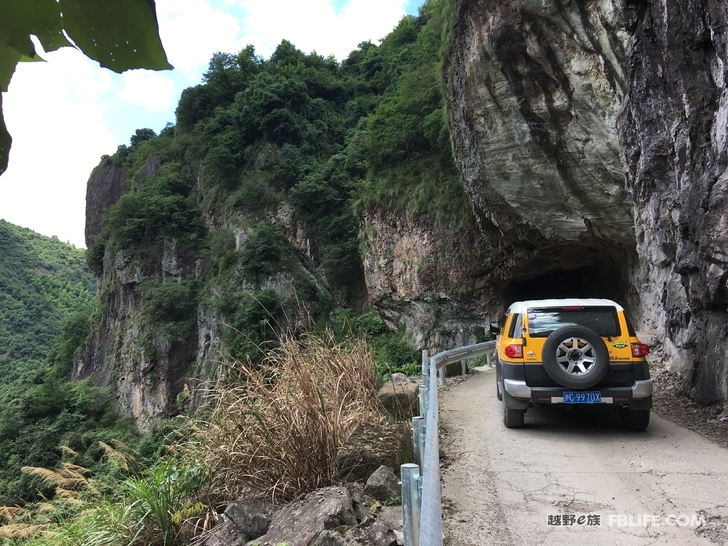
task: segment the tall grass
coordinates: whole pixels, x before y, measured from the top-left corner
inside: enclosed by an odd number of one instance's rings
[[[234,381],[218,384],[210,393],[215,405],[208,420],[195,422],[197,430],[194,452],[210,469],[217,488],[226,498],[236,499],[251,489],[268,494],[275,500],[289,500],[303,493],[332,484],[335,477],[335,461],[338,450],[360,423],[381,419],[376,394],[379,385],[371,351],[364,341],[358,339],[337,344],[331,334],[284,340],[279,348],[268,353],[261,365],[237,361],[230,371]]]

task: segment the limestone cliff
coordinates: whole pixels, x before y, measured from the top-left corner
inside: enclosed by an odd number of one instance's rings
[[[280,322],[281,327],[294,328],[308,320],[305,306],[318,299],[333,299],[320,270],[310,256],[311,243],[304,229],[292,219],[290,207],[282,205],[271,221],[282,227],[289,240],[288,254],[275,258],[286,263],[254,283],[237,272],[225,278],[215,276],[210,250],[203,247],[192,249],[174,237],[164,237],[154,245],[145,239],[144,246],[127,248],[106,240],[101,220],[102,214],[128,192],[137,191],[160,175],[167,160],[164,156],[150,155],[131,181],[124,170],[107,159],[92,174],[87,189],[86,245],[92,250],[96,238],[103,243],[99,248],[101,263],[97,265],[97,308],[92,325],[91,338],[84,355],[75,359],[73,374],[75,379],[90,378],[95,385],[108,387],[116,399],[119,412],[129,417],[144,431],[166,418],[184,412],[201,401],[204,382],[214,380],[224,373],[222,359],[230,354],[231,335],[243,340],[252,338],[251,332],[240,328],[235,321],[242,308],[254,317],[246,323]],[[223,226],[230,239],[229,253],[237,258],[244,253],[254,228],[238,215],[208,211],[204,215],[206,232]],[[162,317],[149,298],[159,289]],[[276,306],[257,300],[261,294],[273,293]],[[195,285],[205,286],[205,298],[184,287]],[[177,289],[169,292],[163,289],[170,286]]]
[[[482,280],[491,268],[490,258],[486,256],[478,229],[445,225],[426,218],[414,219],[408,215],[383,211],[370,211],[362,217],[362,241],[365,252],[363,258],[369,305],[378,310],[393,331],[404,327],[417,346],[435,351],[475,343],[474,328],[488,325],[488,303],[491,299]]]
[[[636,300],[631,281],[635,274],[635,249],[632,211],[619,160],[619,144],[615,122],[627,89],[624,68],[627,38],[618,1],[598,0],[584,2],[471,0],[459,2],[448,62],[450,123],[457,165],[495,266],[485,281],[498,287],[496,298],[501,306],[515,298],[549,295],[605,295],[627,302]]]
[[[666,361],[682,376],[685,390],[700,402],[710,403],[728,399],[728,286],[728,87],[728,10],[722,0],[658,0],[650,2],[625,2],[625,24],[631,35],[626,52],[626,70],[629,89],[618,124],[627,184],[634,203],[637,248],[646,274],[646,281],[640,290],[647,325],[664,333]]]

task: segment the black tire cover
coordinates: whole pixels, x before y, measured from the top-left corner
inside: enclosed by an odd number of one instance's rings
[[[544,345],[542,356],[543,365],[548,375],[561,386],[571,389],[586,389],[595,385],[605,377],[609,367],[609,356],[607,348],[601,337],[594,331],[586,327],[578,325],[566,325],[556,330],[549,335]]]

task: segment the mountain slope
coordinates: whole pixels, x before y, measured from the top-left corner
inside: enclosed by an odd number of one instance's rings
[[[81,309],[92,305],[95,283],[86,263],[84,251],[54,238],[45,237],[30,230],[0,220],[0,382],[5,383],[15,378],[24,371],[37,368],[48,355],[52,345],[61,332],[61,326],[64,320]]]

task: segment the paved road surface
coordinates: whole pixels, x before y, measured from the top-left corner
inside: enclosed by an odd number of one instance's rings
[[[607,545],[642,546],[654,544],[715,546],[728,543],[728,451],[694,433],[654,415],[646,433],[624,431],[613,408],[595,407],[569,411],[559,408],[529,408],[524,429],[506,429],[502,422],[502,406],[495,396],[495,372],[488,369],[440,393],[441,446],[446,456],[442,462],[443,529],[447,546],[526,545]]]

